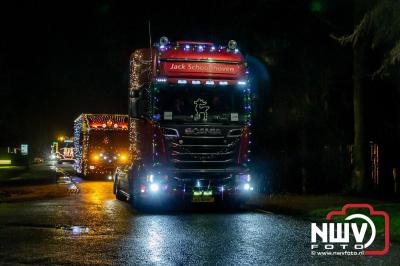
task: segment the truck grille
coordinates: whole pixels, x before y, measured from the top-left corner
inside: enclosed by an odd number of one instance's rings
[[[166,136],[167,153],[170,161],[174,167],[183,169],[186,168],[203,168],[222,169],[237,164],[238,152],[240,139],[240,135],[228,136],[229,129],[221,130],[221,136],[189,136],[184,134],[181,134],[183,130],[178,129],[175,131],[179,132],[179,136],[172,136],[170,135]]]

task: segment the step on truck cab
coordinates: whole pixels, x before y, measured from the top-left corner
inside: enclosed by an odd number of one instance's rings
[[[157,202],[164,204],[174,201],[205,202],[230,201],[239,202],[247,199],[253,189],[252,176],[249,166],[251,162],[250,156],[251,134],[251,91],[245,59],[239,50],[235,41],[231,40],[226,47],[208,42],[178,41],[173,43],[163,36],[152,48],[135,50],[130,59],[129,111],[130,159],[133,163],[128,167],[121,169],[115,177],[114,192],[119,199],[130,199],[139,204],[151,204]]]

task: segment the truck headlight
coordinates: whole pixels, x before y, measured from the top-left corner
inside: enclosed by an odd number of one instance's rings
[[[245,185],[244,183],[242,187],[243,189],[243,190],[247,192],[248,191],[253,191],[254,189],[254,187],[249,183],[245,183]]]
[[[154,183],[150,184],[150,190],[153,192],[157,192],[159,189],[159,184],[157,183]]]

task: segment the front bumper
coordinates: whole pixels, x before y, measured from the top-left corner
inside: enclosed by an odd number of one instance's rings
[[[98,178],[103,178],[109,180],[111,180],[115,172],[115,169],[119,166],[111,165],[99,165],[101,164],[93,165],[94,164],[87,166],[87,175],[90,176]]]
[[[145,178],[141,181],[136,194],[140,198],[145,201],[158,200],[170,200],[187,201],[196,203],[209,202],[234,201],[245,201],[250,197],[254,188],[251,179],[251,175],[247,169],[225,169],[222,171],[209,171],[205,170],[197,171],[178,171],[172,170],[161,172],[153,173],[151,178]]]

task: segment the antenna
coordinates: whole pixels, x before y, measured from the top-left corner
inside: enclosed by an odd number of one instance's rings
[[[152,64],[153,60],[152,55],[153,55],[152,46],[151,29],[151,22],[149,18],[148,22],[148,26],[149,42],[149,46],[150,60],[148,75],[150,79],[152,74],[151,68],[152,70]],[[148,88],[149,90],[150,88],[150,82]]]
[[[151,22],[152,21],[148,20],[148,27],[149,41],[149,47],[150,49],[152,45],[151,32]]]
[[[148,22],[148,26],[149,42],[149,46],[150,58],[150,62],[152,62],[152,53],[153,55],[152,49],[152,45],[151,30],[151,22],[149,18]]]

